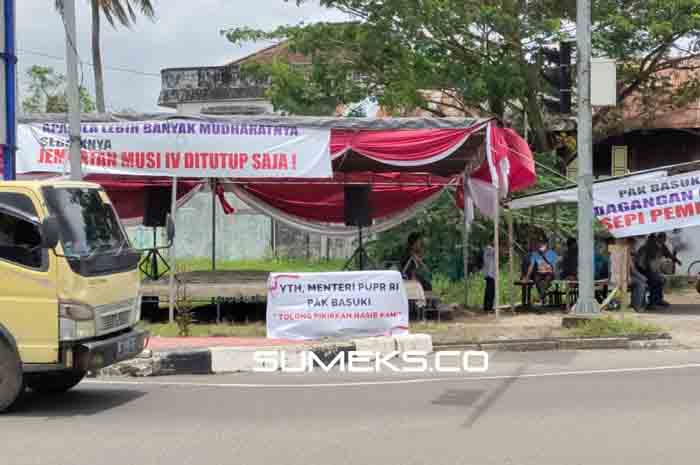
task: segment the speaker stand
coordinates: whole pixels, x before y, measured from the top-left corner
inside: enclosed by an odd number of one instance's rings
[[[170,270],[170,267],[168,263],[162,255],[157,247],[157,227],[153,227],[153,248],[149,249],[146,255],[142,260],[139,266],[140,271],[150,280],[156,281],[167,274]],[[163,261],[164,267],[163,271],[159,270],[159,260]]]
[[[352,255],[345,264],[343,269],[346,271],[349,270],[353,262],[357,261],[359,264],[359,268],[361,271],[364,270],[367,263],[372,263],[364,247],[363,242],[362,228],[360,225],[358,228],[358,246]]]

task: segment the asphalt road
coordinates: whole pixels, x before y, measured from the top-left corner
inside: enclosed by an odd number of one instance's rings
[[[700,453],[700,351],[597,351],[593,352],[500,353],[493,355],[489,372],[477,375],[341,374],[243,374],[224,376],[170,377],[108,381],[89,379],[72,392],[56,398],[28,395],[12,413],[0,417],[0,463],[11,465],[68,464],[72,465],[229,464],[339,464],[471,464],[570,464],[696,464]]]

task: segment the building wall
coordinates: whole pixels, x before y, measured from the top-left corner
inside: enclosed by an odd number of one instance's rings
[[[224,100],[220,101],[200,102],[185,102],[177,104],[177,112],[181,114],[220,114],[224,112],[229,114],[236,113],[236,108],[240,109],[240,114],[252,113],[259,114],[271,114],[275,112],[273,106],[269,101],[261,99],[242,99],[240,100],[230,101]]]
[[[656,168],[664,166],[700,160],[700,135],[696,136],[685,132],[672,130],[664,131],[638,131],[621,136],[613,137],[596,146],[594,158],[594,175],[599,176],[612,174],[612,146],[628,146],[628,165],[631,172]]]

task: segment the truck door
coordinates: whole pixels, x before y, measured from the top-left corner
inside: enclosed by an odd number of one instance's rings
[[[56,363],[59,359],[58,340],[59,336],[56,279],[57,260],[53,251],[41,250],[39,229],[34,223],[0,210],[0,321],[10,332],[16,340],[23,363]],[[30,191],[4,189],[0,193],[0,204],[6,205],[34,217],[38,216],[40,206],[37,197]]]

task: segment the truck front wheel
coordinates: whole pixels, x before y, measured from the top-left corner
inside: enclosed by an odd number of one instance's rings
[[[17,399],[24,390],[22,365],[17,353],[4,339],[0,337],[0,413],[9,408]]]
[[[78,384],[86,376],[86,371],[62,371],[64,372],[45,373],[34,375],[27,380],[27,386],[35,392],[46,394],[56,394],[66,392]]]

